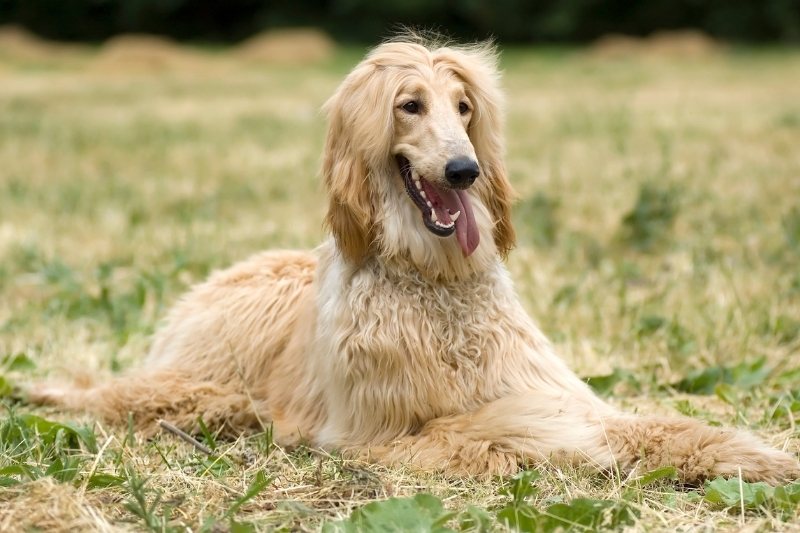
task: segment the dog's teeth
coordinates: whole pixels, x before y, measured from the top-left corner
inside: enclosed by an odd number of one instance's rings
[[[437,222],[438,218],[435,211],[433,210],[432,209],[430,217],[433,222]],[[430,202],[428,202],[429,207],[431,206]]]
[[[421,190],[422,190],[421,180],[415,180],[415,184],[418,189]]]
[[[432,208],[432,203],[429,201],[426,202],[426,203],[429,208]]]
[[[461,211],[460,210],[450,215],[451,219],[451,221],[455,222],[459,217],[461,213]]]
[[[420,190],[420,195],[423,197],[421,198],[426,198],[426,193],[422,190]]]

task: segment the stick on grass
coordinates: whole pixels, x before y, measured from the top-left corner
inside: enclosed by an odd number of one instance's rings
[[[209,448],[191,436],[174,425],[162,419],[158,421],[160,427],[177,436],[188,443],[193,445],[198,450],[210,456],[215,456],[214,452]]]

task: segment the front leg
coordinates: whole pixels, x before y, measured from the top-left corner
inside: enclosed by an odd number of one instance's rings
[[[391,466],[407,464],[425,471],[441,471],[451,475],[467,475],[481,477],[512,474],[521,466],[549,461],[578,464],[585,463],[603,469],[613,465],[613,455],[603,435],[603,426],[598,422],[603,414],[614,411],[602,401],[576,402],[566,393],[531,392],[524,394],[502,398],[487,404],[476,411],[434,419],[425,424],[419,433],[403,437],[391,443],[355,450],[359,458]]]
[[[596,398],[577,398],[555,393],[530,392],[522,395],[498,399],[473,412],[430,420],[418,434],[406,436],[394,442],[361,450],[359,456],[387,465],[410,464],[423,470],[433,470],[455,475],[472,475],[481,477],[510,474],[521,466],[545,462],[583,464],[601,470],[616,468],[626,472],[639,468],[646,471],[665,466],[675,466],[683,482],[696,482],[718,476],[742,476],[745,480],[778,483],[800,478],[800,464],[793,455],[771,448],[749,433],[729,428],[714,428],[692,419],[680,417],[640,417],[619,413]]]
[[[631,415],[622,415],[606,420],[606,436],[613,450],[616,461],[624,470],[638,466],[645,471],[668,465],[676,466],[683,481],[694,482],[719,476],[738,477],[750,482],[763,481],[774,484],[800,479],[800,464],[794,455],[775,449],[748,432],[732,428],[712,427],[697,420],[685,417],[638,417]]]

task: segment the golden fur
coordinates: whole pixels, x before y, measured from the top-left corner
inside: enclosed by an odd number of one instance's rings
[[[674,465],[686,481],[741,473],[745,479],[777,482],[800,477],[800,466],[795,456],[769,447],[747,432],[707,426],[690,418],[641,417],[623,413],[597,397],[562,361],[522,307],[501,260],[515,242],[508,211],[514,195],[503,164],[502,103],[494,50],[490,46],[439,47],[412,42],[388,42],[377,47],[352,71],[326,105],[329,123],[322,175],[330,202],[325,223],[333,237],[311,252],[275,251],[262,253],[210,277],[175,304],[140,370],[93,385],[37,385],[30,390],[31,399],[89,411],[110,421],[124,423],[131,412],[139,428],[151,432],[158,417],[192,430],[201,414],[207,424],[237,432],[272,424],[277,442],[289,446],[302,441],[381,462],[468,475],[508,474],[526,462],[565,461],[626,470]],[[421,221],[423,211],[407,195],[397,156],[408,158],[412,181],[423,176],[441,192],[449,187],[441,170],[451,157],[476,158],[481,171],[473,186],[456,192],[471,205],[479,245],[473,251],[454,236],[435,236]]]

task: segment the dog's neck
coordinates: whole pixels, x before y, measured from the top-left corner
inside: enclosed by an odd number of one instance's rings
[[[485,283],[487,278],[496,274],[498,269],[504,270],[501,259],[496,250],[493,241],[487,240],[485,248],[478,251],[469,258],[464,258],[460,250],[435,253],[428,253],[416,258],[410,254],[398,252],[387,254],[385,250],[381,250],[378,243],[374,243],[370,250],[369,254],[356,263],[345,258],[337,248],[334,238],[329,238],[315,250],[324,264],[334,260],[339,266],[340,274],[350,278],[364,269],[383,272],[389,278],[415,279],[424,284],[434,284],[438,287],[449,284],[462,284],[472,282]]]
[[[426,262],[417,262],[408,256],[398,255],[387,257],[379,255],[373,256],[363,266],[369,268],[377,268],[385,272],[390,277],[418,279],[420,283],[433,284],[440,288],[449,284],[462,284],[484,280],[487,274],[494,271],[500,263],[500,259],[495,255],[492,259],[481,257],[478,261],[468,258],[460,257],[451,261],[441,257],[426,258]]]
[[[405,196],[388,192],[382,195],[381,218],[376,225],[376,234],[370,249],[370,254],[366,259],[373,259],[398,272],[414,272],[424,279],[440,282],[445,281],[466,281],[494,269],[500,260],[493,236],[494,223],[488,210],[479,198],[473,197],[472,205],[480,236],[480,242],[472,254],[466,258],[454,234],[443,238],[432,234],[424,227],[418,210]]]

